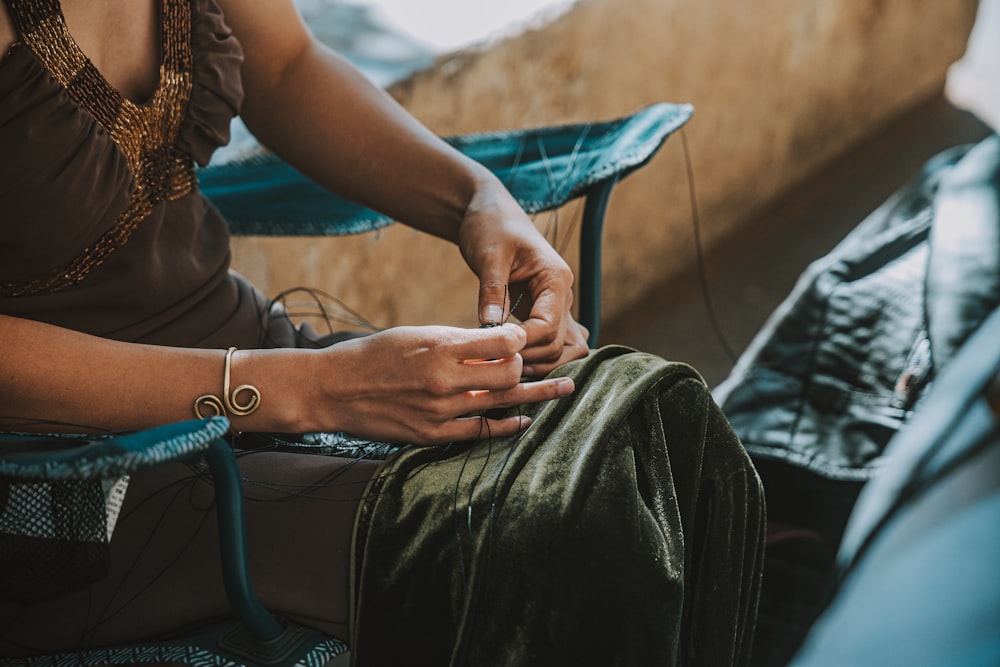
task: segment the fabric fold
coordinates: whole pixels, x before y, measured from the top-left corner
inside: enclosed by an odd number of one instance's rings
[[[176,145],[181,151],[189,155],[201,166],[207,165],[214,150],[228,143],[230,138],[230,119],[239,114],[243,98],[242,78],[232,74],[239,69],[243,60],[242,46],[226,24],[222,13],[213,0],[193,0],[191,42],[195,61],[192,70],[192,87],[188,104],[188,112],[178,134]]]
[[[484,438],[472,444],[405,449],[390,459],[371,484],[359,512],[354,548],[352,655],[356,665],[403,664],[417,654],[426,665],[547,665],[743,664],[748,659],[760,577],[764,503],[759,481],[748,457],[696,372],[689,366],[611,346],[559,369],[578,384],[575,396],[522,410],[533,418],[533,425],[518,438]],[[386,641],[385,628],[393,628],[391,641]]]

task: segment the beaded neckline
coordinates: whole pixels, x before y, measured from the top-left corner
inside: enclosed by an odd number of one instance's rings
[[[114,251],[125,243],[157,203],[182,197],[193,191],[195,182],[192,160],[174,146],[185,115],[192,88],[191,9],[188,0],[161,0],[161,63],[158,83],[151,99],[140,105],[126,98],[108,82],[81,50],[68,31],[58,0],[6,0],[20,39],[55,82],[63,88],[74,102],[105,130],[125,157],[134,179],[134,188],[126,209],[104,234],[81,252],[66,266],[23,281],[0,283],[0,296],[19,296],[51,293],[79,283]]]

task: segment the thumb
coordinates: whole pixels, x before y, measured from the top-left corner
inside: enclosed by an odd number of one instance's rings
[[[480,282],[478,310],[480,325],[500,325],[506,320],[508,304],[508,289],[506,280],[502,280],[495,278],[482,278]]]

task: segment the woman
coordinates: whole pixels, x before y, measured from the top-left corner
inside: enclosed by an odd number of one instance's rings
[[[444,447],[410,448],[387,464],[260,451],[240,460],[248,491],[254,580],[266,605],[311,626],[348,638],[348,573],[352,563],[358,573],[352,650],[357,660],[392,661],[368,649],[367,632],[382,616],[367,600],[383,599],[414,623],[421,613],[384,581],[388,543],[399,537],[404,549],[420,543],[423,526],[452,526],[451,506],[397,524],[387,513],[412,509],[418,497],[454,501],[466,464],[483,446],[542,452],[560,440],[555,433],[583,415],[542,417],[574,393],[574,381],[563,373],[528,382],[587,354],[585,330],[570,316],[572,274],[491,173],[448,148],[342,60],[313,41],[290,1],[145,0],[123,4],[105,0],[5,0],[0,17],[0,189],[4,206],[0,246],[0,395],[8,427],[138,429],[200,415],[227,414],[236,432],[347,432],[370,440]],[[300,349],[301,332],[229,268],[225,223],[198,193],[192,169],[227,139],[228,120],[237,111],[260,141],[328,188],[456,244],[480,282],[479,315],[483,325],[506,321],[509,291],[523,292],[524,322],[471,330],[442,327],[402,327],[318,349]],[[83,591],[35,604],[3,606],[3,650],[18,653],[111,643],[167,633],[225,613],[220,589],[203,565],[215,550],[199,483],[187,468],[176,466],[133,480],[112,544],[111,574]],[[719,582],[740,580],[726,636],[718,655],[740,654],[751,623],[759,547],[760,489],[741,449],[696,388],[697,425],[712,424],[719,449],[709,465],[693,454],[688,493],[677,501],[663,442],[648,455],[661,462],[638,495],[657,497],[650,527],[671,526],[673,555],[653,550],[676,584],[680,561],[700,562],[699,548],[681,540],[682,529],[706,531],[698,489],[737,475],[742,481],[723,493],[746,521],[747,534],[726,537],[751,555],[718,570]],[[624,361],[649,369],[645,385],[633,374],[616,385],[646,387],[611,424],[637,423],[641,405],[664,405],[662,360]],[[653,650],[676,657],[689,649],[677,629],[694,625],[702,602],[667,586],[677,624]],[[543,638],[534,622],[519,643],[562,657],[570,636]],[[622,352],[612,352],[569,373],[621,377]],[[446,656],[483,639],[451,630],[428,640]],[[554,425],[529,429],[532,413]],[[463,594],[440,587],[446,603]],[[502,550],[498,541],[476,552]],[[348,553],[354,529],[358,553]]]

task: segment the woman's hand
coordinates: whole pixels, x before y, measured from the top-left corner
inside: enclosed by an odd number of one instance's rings
[[[544,401],[569,395],[575,387],[567,377],[522,384],[520,351],[525,345],[526,333],[514,324],[488,329],[462,329],[446,327],[413,327],[393,329],[319,350],[289,349],[239,350],[231,357],[231,378],[234,385],[251,384],[260,391],[260,407],[247,416],[230,415],[234,430],[273,432],[343,431],[374,440],[402,443],[428,444],[465,441],[483,437],[513,435],[530,425],[527,418],[488,419],[479,415],[487,410]],[[191,418],[197,396],[219,393],[224,386],[225,351],[134,344],[105,339],[28,320],[0,315],[0,424],[18,430],[136,430]]]
[[[317,353],[330,364],[317,364],[314,385],[322,393],[312,407],[318,417],[328,414],[336,429],[374,440],[403,443],[434,444],[513,435],[530,425],[527,417],[492,419],[482,416],[483,411],[548,400],[569,395],[574,389],[572,380],[565,378],[523,383],[521,351],[526,343],[526,332],[517,325],[506,325],[487,329],[462,329],[447,327],[401,327],[339,344]],[[330,426],[318,424],[319,430]]]
[[[573,275],[567,264],[538,231],[513,199],[498,182],[486,180],[471,199],[458,233],[458,245],[466,261],[479,278],[479,319],[482,324],[502,323],[512,309],[520,318],[527,337],[526,347],[521,353],[524,360],[524,376],[541,377],[557,365],[587,355],[587,330],[571,316]]]
[[[479,311],[481,323],[495,324],[504,321],[512,300],[523,294],[519,310],[528,342],[522,352],[527,376],[538,377],[560,363],[586,354],[585,333],[571,318],[573,276],[568,266],[537,230],[502,184],[489,171],[443,142],[345,61],[313,40],[290,0],[225,0],[222,4],[230,26],[243,45],[245,58],[242,70],[245,98],[241,114],[251,132],[288,162],[329,189],[416,228],[457,243],[480,282]]]

